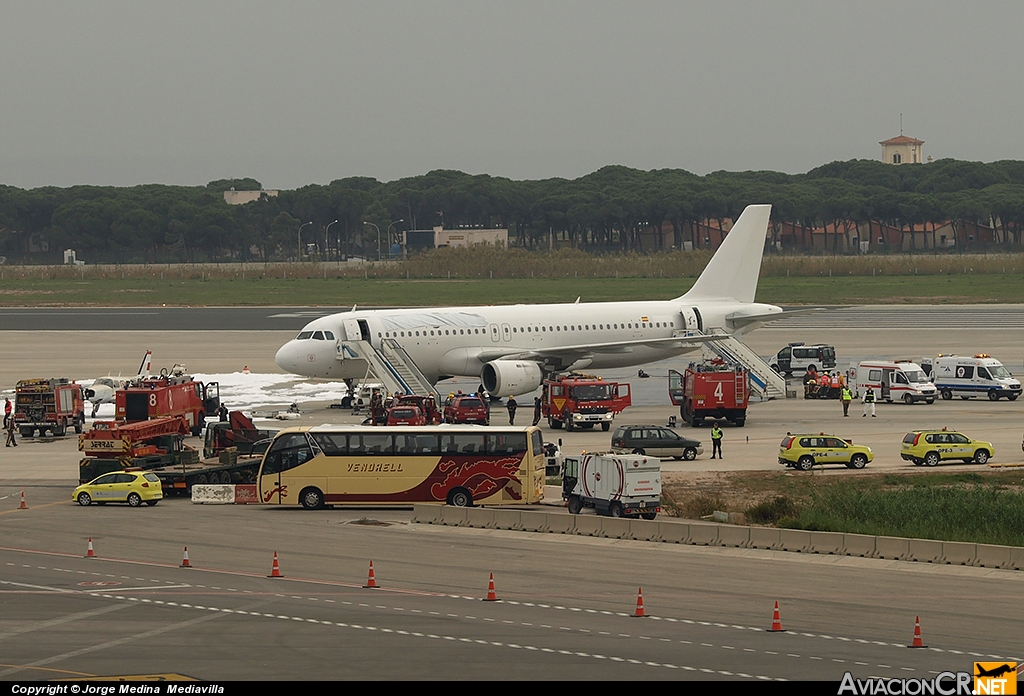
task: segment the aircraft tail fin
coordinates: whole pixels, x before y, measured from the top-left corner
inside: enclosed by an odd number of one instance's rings
[[[754,301],[771,210],[771,205],[751,205],[746,207],[692,288],[684,295],[677,299],[695,300],[728,299],[749,303]]]
[[[152,352],[151,350],[147,350],[138,371],[137,377],[148,377],[151,373]]]

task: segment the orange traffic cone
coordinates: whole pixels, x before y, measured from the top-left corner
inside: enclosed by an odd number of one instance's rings
[[[912,643],[909,647],[914,648],[925,648],[927,647],[923,642],[921,631],[919,616],[915,616],[915,624],[914,635]]]
[[[774,607],[773,617],[772,621],[772,625],[768,632],[785,632],[781,625],[781,620],[780,615],[779,604],[776,600]]]
[[[638,593],[636,606],[635,613],[631,616],[636,617],[644,617],[646,616],[643,603],[642,591],[642,587],[638,589]]]
[[[28,506],[26,505],[24,489],[23,487],[21,490],[21,496],[19,509],[28,509]]]
[[[277,552],[275,550],[273,558],[272,573],[267,577],[275,578],[279,577],[283,577],[280,571]]]
[[[369,568],[367,584],[362,587],[366,588],[377,588],[379,587],[375,581],[375,577],[372,560],[369,563]]]
[[[92,539],[93,538],[89,537],[88,542],[86,557],[88,558],[95,557],[94,549]]]
[[[496,595],[494,582],[493,573],[490,573],[489,577],[489,581],[487,595],[484,601],[499,601]]]
[[[192,568],[189,559],[188,554],[187,547],[188,546],[184,547],[183,559],[180,567],[185,568]]]

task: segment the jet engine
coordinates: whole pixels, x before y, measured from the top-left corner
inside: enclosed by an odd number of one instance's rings
[[[502,397],[528,393],[538,388],[543,380],[543,375],[538,363],[530,361],[506,360],[496,360],[485,364],[482,369],[481,376],[481,381],[485,389],[490,395]]]

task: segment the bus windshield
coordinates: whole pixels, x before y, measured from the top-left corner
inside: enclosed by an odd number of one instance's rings
[[[281,431],[268,449],[257,477],[262,503],[316,507],[331,505],[409,505],[422,503],[461,505],[482,504],[491,505],[533,503],[543,499],[545,467],[542,432],[535,427],[442,426],[324,426]]]

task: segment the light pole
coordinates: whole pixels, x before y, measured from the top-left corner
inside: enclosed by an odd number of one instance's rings
[[[372,226],[375,228],[377,235],[377,245],[378,249],[377,260],[380,261],[380,231],[379,227],[375,224],[371,222],[364,221],[363,224]]]
[[[330,243],[329,238],[329,229],[331,225],[335,224],[340,220],[336,219],[336,220],[328,224],[325,229],[325,242],[327,245],[329,250]]]
[[[387,229],[387,233],[389,244],[389,259],[390,257],[390,250],[392,242],[392,238],[390,236],[390,231],[392,226],[396,224],[404,222],[404,219],[400,219],[393,222],[389,225]],[[378,262],[380,259],[380,253],[378,250]]]
[[[301,238],[301,230],[306,226],[313,225],[312,221],[304,223],[298,228],[297,239],[297,262],[301,262],[301,245],[302,247]]]

